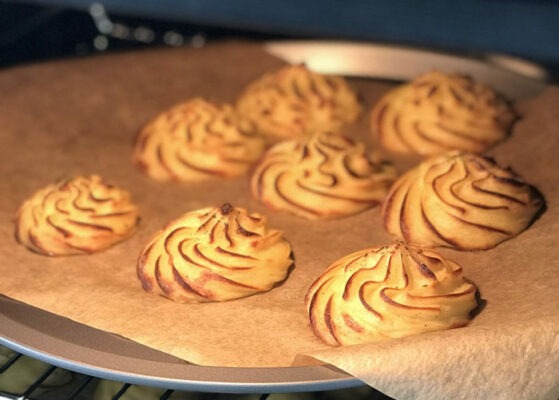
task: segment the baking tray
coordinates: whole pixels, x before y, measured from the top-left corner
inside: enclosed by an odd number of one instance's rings
[[[143,346],[122,337],[92,328],[5,297],[0,296],[0,344],[19,352],[59,367],[102,378],[177,390],[221,392],[267,393],[342,389],[362,385],[360,381],[333,367],[324,365],[275,368],[246,368],[212,367],[194,365],[164,353]],[[428,68],[470,74],[475,78],[494,85],[497,89],[515,99],[534,96],[546,89],[549,76],[543,68],[525,61],[498,55],[485,55],[481,57],[468,57],[413,48],[357,43],[302,41],[264,43],[264,48],[270,53],[292,63],[304,62],[312,68],[321,72],[398,81],[411,79]]]
[[[332,367],[326,366],[313,366],[274,368],[248,368],[210,367],[194,365],[169,355],[138,344],[122,337],[92,328],[5,297],[0,296],[0,333],[0,344],[26,355],[66,369],[93,376],[136,384],[161,387],[169,389],[191,391],[253,393],[261,393],[327,390],[360,386],[361,382]]]

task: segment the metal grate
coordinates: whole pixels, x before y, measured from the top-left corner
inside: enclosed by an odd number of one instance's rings
[[[6,382],[9,378],[9,374],[21,376],[23,369],[30,369],[31,365],[22,365],[28,361],[33,361],[29,357],[2,348],[5,355],[9,354],[0,366],[0,400],[81,400],[97,398],[103,400],[103,395],[96,394],[99,385],[110,384],[112,391],[110,395],[105,395],[106,399],[115,400],[127,398],[127,394],[133,390],[135,385],[124,383],[101,380],[97,378],[62,369],[51,365],[44,364],[44,370],[32,378],[24,388],[16,388],[10,387],[10,382]],[[161,389],[161,396],[150,396],[150,399],[168,400],[172,398],[181,398],[180,393],[170,389]],[[58,374],[69,378],[61,384],[53,384],[48,381]],[[218,399],[216,395],[205,393],[195,397],[201,400]],[[264,400],[268,399],[269,394],[262,394],[250,397],[251,399]],[[189,393],[187,399],[193,399],[193,393]],[[140,398],[134,395],[134,399]],[[36,364],[40,362],[33,360]],[[2,381],[2,377],[7,378]],[[136,390],[142,388],[138,386]]]
[[[59,368],[50,365],[41,375],[37,376],[35,380],[31,382],[27,388],[14,391],[14,389],[8,386],[4,387],[0,387],[0,399],[19,400],[44,400],[65,399],[70,400],[85,399],[89,399],[93,397],[95,378],[74,373],[70,373],[72,378],[70,382],[60,386],[55,386],[45,385],[45,382],[56,373]],[[16,353],[5,364],[0,367],[0,374],[8,373],[10,368],[15,368],[17,361],[21,359],[21,355]]]
[[[31,369],[32,365],[22,365],[31,359],[18,353],[10,351],[11,355],[0,365],[0,384],[0,400],[82,400],[94,398],[94,393],[101,380],[93,377],[69,371],[50,365],[44,364],[44,370],[27,381],[26,387],[21,387],[25,379],[21,379],[22,371]],[[114,383],[121,386],[111,398],[115,400],[121,399],[133,385],[126,383]],[[57,374],[65,377],[64,382],[57,384],[50,382]],[[174,392],[173,390],[166,390],[159,398],[163,400],[169,399]],[[8,382],[10,372],[18,382]],[[6,355],[7,350],[3,349]]]
[[[182,392],[178,391],[144,387],[127,383],[108,381],[67,370],[46,364],[0,346],[0,365],[0,400],[146,400],[281,400],[293,399],[302,400],[332,400],[349,398],[355,400],[392,400],[391,398],[369,387],[364,387],[317,392],[282,394],[234,394]],[[14,390],[4,385],[9,374],[18,376],[27,361],[43,367],[40,371],[31,377],[25,386]],[[62,383],[60,376],[64,378]]]

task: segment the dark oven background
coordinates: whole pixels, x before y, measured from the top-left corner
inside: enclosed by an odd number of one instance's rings
[[[56,57],[83,56],[102,52],[156,45],[180,46],[187,45],[202,46],[205,42],[225,37],[260,39],[302,38],[332,38],[409,45],[472,54],[495,51],[541,63],[556,74],[559,69],[559,2],[552,0],[433,0],[426,2],[410,0],[286,0],[279,1],[237,0],[40,0],[31,1],[0,0],[0,67]]]

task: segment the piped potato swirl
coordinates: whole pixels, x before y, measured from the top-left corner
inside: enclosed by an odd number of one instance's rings
[[[38,191],[23,203],[17,213],[15,223],[16,228],[15,235],[17,241],[29,249],[37,253],[50,256],[61,256],[93,253],[107,248],[129,237],[134,233],[139,222],[139,209],[131,202],[129,192],[106,183],[98,174],[89,176],[80,176],[52,184]]]
[[[307,138],[280,142],[268,150],[253,170],[250,183],[252,195],[270,208],[276,210],[282,210],[309,219],[328,219],[339,218],[358,213],[379,204],[384,198],[396,177],[396,171],[389,163],[379,160],[377,156],[367,153],[364,143],[358,143],[343,135],[327,132],[319,132]]]
[[[476,286],[464,278],[460,266],[432,251],[410,247],[401,242],[395,242],[389,246],[364,249],[348,255],[334,262],[309,288],[305,298],[305,302],[313,331],[324,343],[334,346],[360,344],[464,326],[470,321],[471,312],[477,307]]]
[[[244,174],[253,163],[259,158],[265,147],[264,139],[254,133],[253,126],[247,121],[238,117],[230,105],[218,105],[200,98],[196,98],[180,104],[159,115],[142,129],[136,140],[133,155],[133,161],[142,171],[152,178],[162,181],[177,181],[196,182],[219,178],[231,178]]]
[[[246,209],[234,207],[227,203],[220,208],[212,207],[188,212],[170,223],[153,237],[141,253],[137,265],[137,275],[145,291],[161,295],[177,302],[190,303],[212,302],[232,300],[271,290],[276,285],[286,279],[293,262],[291,247],[281,231],[268,228],[266,218],[258,213],[248,213]]]
[[[545,201],[539,191],[510,170],[499,167],[494,160],[477,155],[455,151],[428,159],[403,175],[395,182],[388,195],[383,206],[382,213],[386,230],[395,237],[417,245],[432,247],[448,247],[460,250],[482,250],[491,248],[506,240],[513,238],[527,228],[545,208]]]
[[[427,156],[439,154],[452,150],[480,153],[508,137],[518,116],[510,103],[490,87],[475,81],[469,77],[433,71],[422,75],[411,82],[400,86],[388,92],[374,105],[371,115],[371,130],[385,148],[395,152]]]
[[[342,77],[320,74],[312,71],[304,65],[285,66],[278,71],[270,72],[248,85],[236,101],[236,109],[243,116],[255,124],[258,132],[273,140],[289,139],[311,134],[317,130],[326,130],[337,131],[347,124],[355,122],[361,113],[362,107],[359,98]]]

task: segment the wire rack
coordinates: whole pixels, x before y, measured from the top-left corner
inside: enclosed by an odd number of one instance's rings
[[[53,388],[44,389],[45,384],[56,372],[58,368],[54,366],[45,365],[46,369],[32,380],[26,388],[22,389],[9,388],[10,384],[5,387],[0,387],[0,399],[32,399],[36,398],[47,399],[69,399],[90,398],[92,394],[92,384],[95,379],[92,377],[71,373],[71,380],[65,384],[57,388]],[[0,366],[0,376],[9,373],[11,368],[17,368],[23,361],[23,355],[15,352]],[[79,397],[83,395],[87,397]]]
[[[41,362],[19,353],[0,347],[8,355],[0,359],[0,400],[84,400],[88,399],[103,400],[214,400],[286,400],[290,399],[309,400],[330,400],[348,398],[355,400],[391,400],[391,398],[372,388],[365,386],[347,389],[286,394],[276,393],[247,394],[182,392],[169,389],[134,385],[129,383],[106,380],[64,369]],[[29,361],[37,363],[41,368],[35,368],[23,384],[16,388],[7,381],[10,373],[17,375],[24,367],[29,370]]]
[[[53,366],[45,364],[45,368],[43,372],[35,376],[26,388],[12,392],[6,387],[0,387],[0,399],[21,400],[70,400],[91,399],[96,397],[96,391],[103,382],[107,382],[111,384],[113,390],[107,398],[116,400],[126,398],[135,386],[131,384],[122,382],[109,382],[93,377],[66,370]],[[0,367],[0,375],[9,372],[10,368],[16,368],[18,364],[24,361],[24,356],[22,354],[14,352]],[[152,398],[157,398],[161,400],[166,400],[171,398],[171,396],[177,397],[181,393],[176,391],[161,389],[161,394]],[[66,378],[64,382],[59,384],[49,384],[48,380],[58,373],[64,373]],[[268,398],[269,394],[263,394],[258,397],[259,400],[263,400]],[[201,395],[201,398],[210,399],[208,395]],[[103,398],[102,395],[97,395],[97,398]]]

